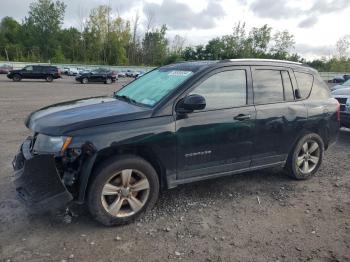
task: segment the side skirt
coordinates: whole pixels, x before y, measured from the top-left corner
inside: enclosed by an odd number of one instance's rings
[[[247,168],[231,171],[224,172],[201,176],[191,177],[183,179],[173,180],[168,179],[168,189],[173,188],[177,186],[177,185],[195,182],[203,180],[211,179],[230,175],[238,174],[251,171],[258,170],[266,168],[275,167],[284,167],[286,163],[286,161],[281,161],[274,163],[265,165],[255,166]]]

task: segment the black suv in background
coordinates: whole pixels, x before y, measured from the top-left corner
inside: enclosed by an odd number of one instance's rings
[[[17,70],[11,70],[7,75],[8,78],[13,80],[14,81],[20,81],[23,79],[44,79],[49,82],[51,82],[55,79],[60,78],[61,76],[59,69],[55,66],[41,65],[27,65],[29,66],[25,66],[23,69]]]
[[[97,97],[71,101],[49,106],[32,113],[26,120],[26,125],[34,134],[25,140],[13,162],[15,173],[15,185],[18,196],[32,207],[42,210],[62,207],[73,200],[79,203],[86,203],[93,217],[105,225],[115,225],[127,223],[138,217],[145,211],[154,206],[161,188],[171,188],[186,183],[270,167],[281,167],[292,177],[300,180],[309,178],[317,172],[322,162],[325,150],[336,140],[339,130],[339,103],[331,97],[328,88],[314,69],[297,63],[283,61],[238,59],[239,60],[187,62],[164,66],[153,70],[108,97]]]
[[[90,72],[83,73],[79,75],[75,78],[75,80],[83,84],[86,84],[90,82],[99,82],[107,84],[110,84],[116,81],[117,79],[117,73],[113,71],[102,68],[98,68],[100,69],[96,69]]]

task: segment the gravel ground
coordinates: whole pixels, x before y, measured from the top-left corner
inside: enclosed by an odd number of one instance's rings
[[[155,208],[142,219],[130,225],[112,228],[103,227],[91,219],[84,206],[72,209],[74,213],[71,220],[61,214],[51,215],[30,215],[16,199],[12,182],[12,172],[11,161],[19,145],[30,132],[24,126],[23,121],[30,112],[40,107],[65,100],[108,94],[119,87],[122,83],[110,85],[98,84],[83,85],[74,83],[73,78],[67,78],[48,83],[41,81],[23,81],[15,84],[0,75],[0,261],[199,261],[350,261],[350,130],[342,129],[337,143],[326,152],[324,162],[317,176],[307,181],[295,181],[290,179],[277,169],[254,172],[186,185],[163,192]]]

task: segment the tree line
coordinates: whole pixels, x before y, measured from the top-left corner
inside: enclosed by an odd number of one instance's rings
[[[146,24],[141,35],[139,31],[140,18],[138,14],[130,21],[114,15],[110,6],[102,5],[92,9],[87,19],[81,21],[81,28],[62,28],[66,6],[63,1],[43,0],[36,0],[30,4],[28,14],[21,23],[10,17],[3,17],[0,23],[0,60],[63,63],[78,63],[116,65],[146,65],[157,66],[185,60],[214,60],[234,58],[262,58],[283,59],[306,62],[302,57],[292,51],[295,44],[294,36],[286,30],[274,33],[271,27],[264,25],[260,27],[255,27],[247,32],[245,23],[239,23],[234,26],[231,34],[213,38],[204,45],[186,46],[186,39],[178,34],[170,41],[167,37],[168,28],[165,24],[159,27],[153,25],[154,17],[153,13],[146,14]],[[350,71],[350,60],[347,53],[350,46],[349,36],[345,36],[337,42],[337,49],[338,55],[331,59],[321,59],[308,62],[312,66],[322,71]]]

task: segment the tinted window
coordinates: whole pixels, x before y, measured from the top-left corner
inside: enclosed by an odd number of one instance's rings
[[[263,104],[276,102],[280,102],[284,100],[282,80],[280,71],[274,70],[255,70],[253,78],[254,84],[254,102],[257,104]]]
[[[246,74],[245,70],[233,70],[231,71],[226,71],[218,73],[210,77],[204,81],[191,92],[191,94],[198,94],[203,96],[206,100],[206,110],[228,108],[246,105]]]
[[[310,74],[298,72],[294,72],[298,84],[298,88],[300,92],[302,98],[306,98],[309,96],[313,83],[313,76]]]
[[[42,72],[43,70],[44,72],[43,67],[37,66],[33,66],[33,71],[38,72]]]
[[[27,66],[23,68],[28,71],[32,71],[33,70],[33,66]]]
[[[283,82],[284,90],[285,100],[288,101],[293,101],[294,99],[294,93],[293,88],[290,77],[289,73],[286,71],[281,71]]]

